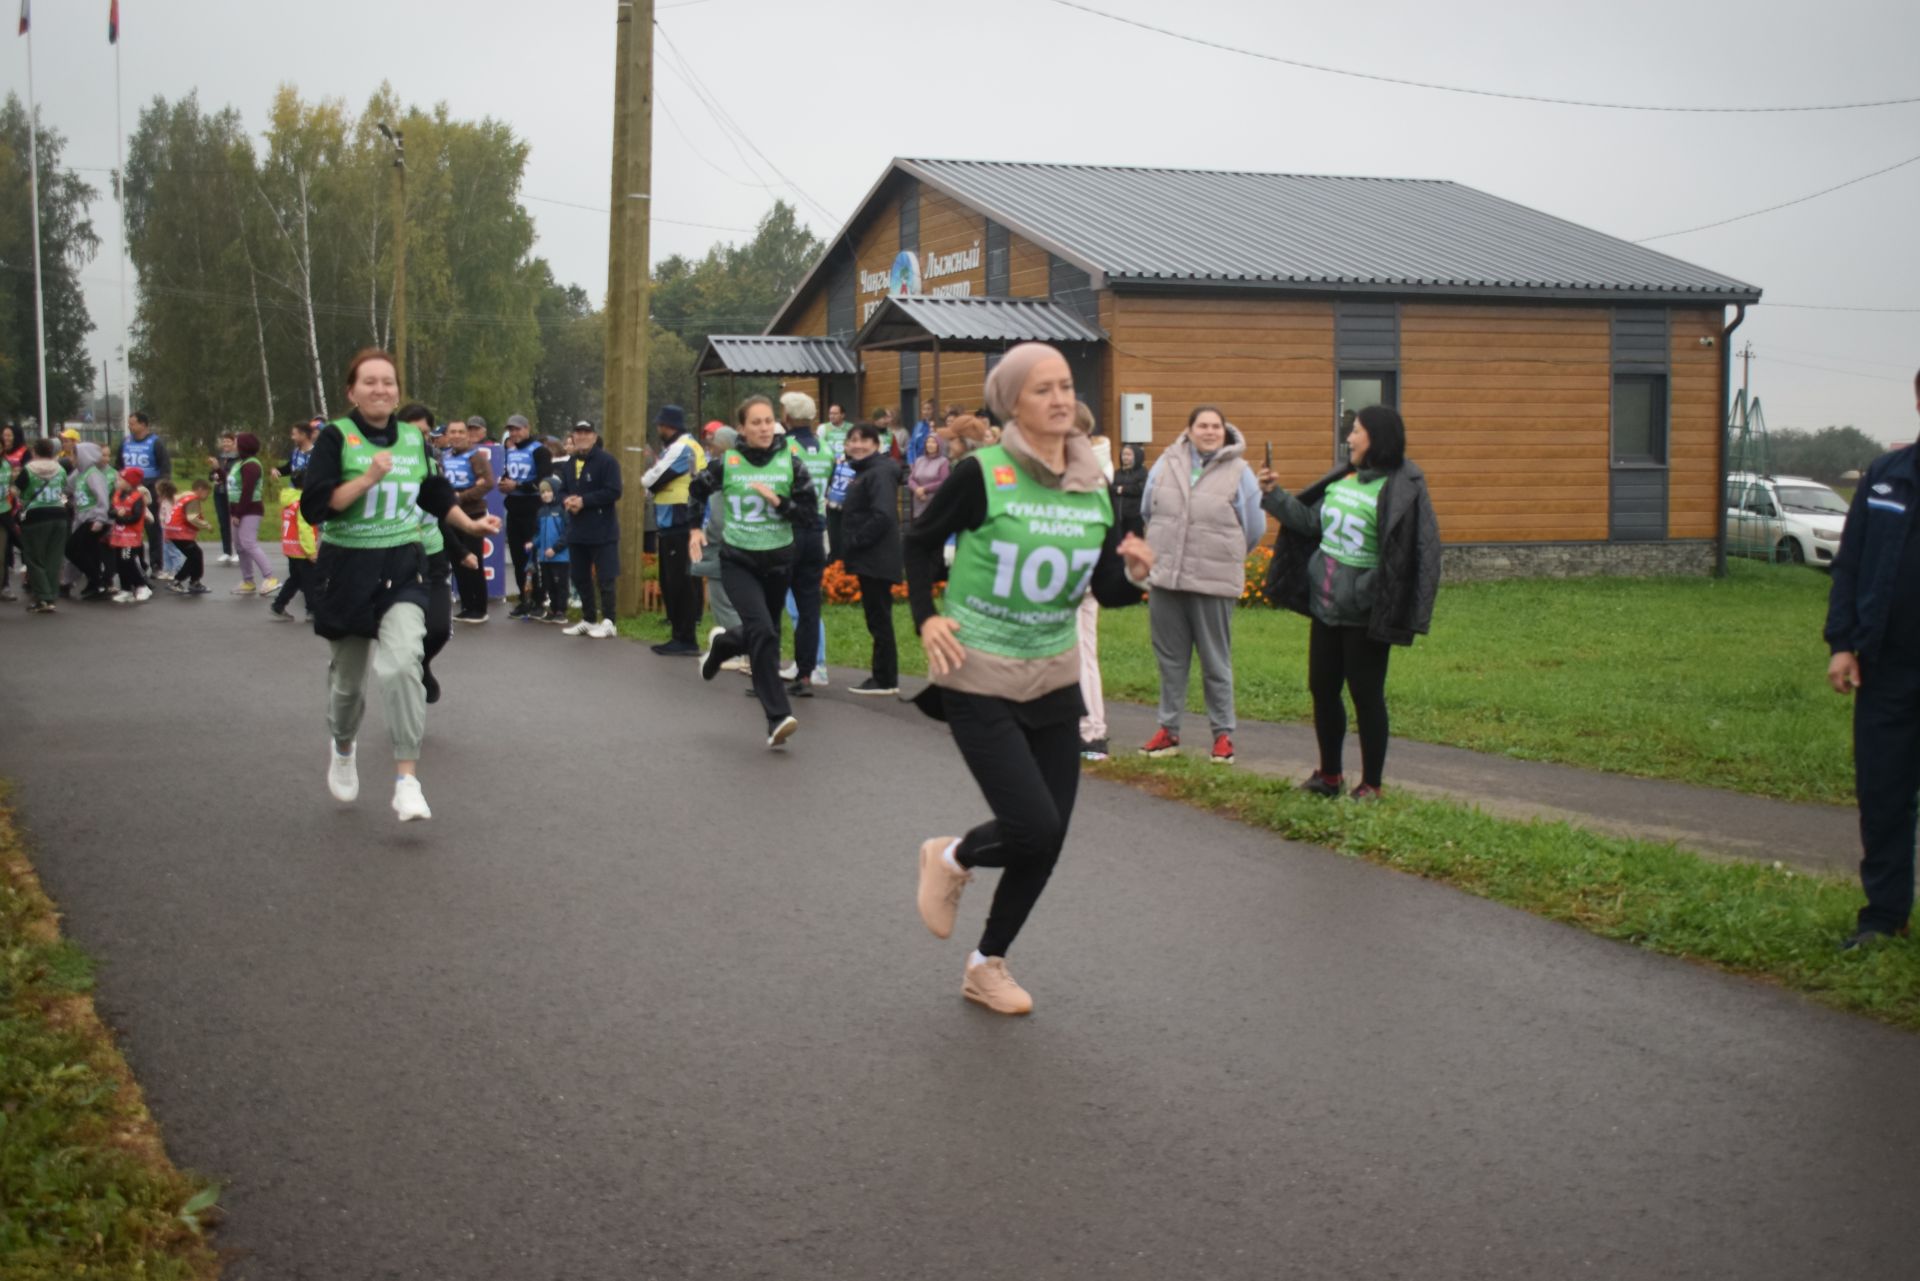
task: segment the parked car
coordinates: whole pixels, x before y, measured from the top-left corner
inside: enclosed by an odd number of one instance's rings
[[[1727,477],[1726,488],[1728,553],[1829,568],[1838,549],[1849,504],[1831,488],[1810,478],[1733,473]]]

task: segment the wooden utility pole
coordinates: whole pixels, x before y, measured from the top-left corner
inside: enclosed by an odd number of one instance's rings
[[[378,128],[394,148],[394,232],[395,270],[393,315],[394,319],[394,350],[400,387],[404,390],[408,383],[406,288],[407,223],[406,216],[406,171],[403,132],[382,121]]]
[[[605,364],[606,379],[604,436],[624,472],[625,491],[619,507],[622,570],[616,607],[624,616],[638,613],[643,594],[643,563],[646,499],[640,483],[646,440],[650,265],[651,130],[653,0],[620,0],[617,7],[617,67]]]

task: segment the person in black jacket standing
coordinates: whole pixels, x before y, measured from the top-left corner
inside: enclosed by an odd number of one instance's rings
[[[571,428],[571,456],[559,469],[564,506],[571,516],[568,534],[570,573],[582,605],[583,620],[564,629],[562,634],[604,639],[615,636],[616,587],[620,569],[618,504],[624,490],[619,462],[602,446],[598,432],[591,422],[579,421]],[[600,594],[594,595],[596,578]]]
[[[1858,914],[1855,932],[1841,944],[1845,951],[1906,936],[1914,900],[1916,825],[1920,815],[1920,518],[1920,446],[1910,445],[1879,457],[1866,471],[1855,492],[1832,568],[1829,613],[1823,633],[1832,653],[1827,678],[1837,693],[1854,695],[1853,734],[1857,799],[1862,847],[1861,878],[1867,901]],[[1915,377],[1916,406],[1920,408],[1920,374]]]
[[[844,566],[858,578],[866,625],[872,639],[871,677],[850,690],[857,695],[892,695],[898,693],[898,659],[893,624],[893,586],[903,579],[903,555],[897,512],[899,465],[880,451],[880,431],[867,423],[851,427],[844,445],[845,456],[854,473],[842,511],[842,525],[845,541]]]
[[[525,618],[538,603],[529,587],[529,559],[526,547],[537,535],[541,503],[538,483],[550,475],[552,467],[549,451],[531,432],[529,421],[516,413],[506,420],[504,475],[497,481],[505,508],[505,527],[518,598],[516,606],[510,613],[511,618]]]

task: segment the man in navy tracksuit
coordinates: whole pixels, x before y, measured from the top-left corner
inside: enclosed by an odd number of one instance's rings
[[[568,549],[573,584],[582,602],[583,620],[563,630],[563,634],[605,639],[616,635],[614,617],[619,561],[620,526],[616,507],[624,490],[619,462],[601,444],[599,434],[591,422],[576,422],[570,435],[571,456],[559,468],[564,507],[569,514]],[[597,578],[599,594],[594,596]]]
[[[1856,932],[1842,944],[1847,950],[1906,936],[1914,898],[1916,821],[1920,816],[1920,517],[1920,465],[1914,445],[1881,456],[1868,467],[1854,495],[1832,570],[1829,613],[1824,633],[1832,651],[1828,678],[1836,691],[1855,696],[1853,731],[1857,796],[1863,852],[1860,874],[1868,903],[1859,912]],[[1915,380],[1916,403],[1920,406],[1920,377]]]

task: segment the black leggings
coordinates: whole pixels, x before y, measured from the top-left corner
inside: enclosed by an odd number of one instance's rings
[[[1002,872],[977,950],[987,957],[1005,956],[1046,886],[1062,850],[1076,800],[1082,747],[1077,718],[1039,727],[1023,726],[1015,713],[1017,705],[1003,699],[943,690],[941,696],[953,738],[994,817],[963,836],[955,857],[965,867],[998,867]]]
[[[750,658],[752,685],[771,726],[788,716],[792,708],[780,674],[780,648],[778,621],[782,616],[790,582],[790,570],[785,566],[758,572],[723,555],[720,564],[722,582],[741,621],[740,627],[715,639],[714,646],[727,659],[744,652]]]
[[[182,556],[184,562],[175,577],[176,581],[190,584],[201,582],[204,575],[204,558],[196,540],[170,540],[173,546]]]
[[[120,583],[122,590],[132,592],[149,586],[140,566],[140,555],[144,548],[121,547],[113,549]]]
[[[1342,695],[1343,685],[1352,697],[1359,731],[1363,785],[1380,788],[1389,736],[1389,717],[1384,693],[1391,645],[1369,638],[1364,627],[1332,627],[1315,620],[1311,623],[1308,674],[1322,773],[1331,776],[1342,775],[1343,742],[1347,729],[1347,717]]]

